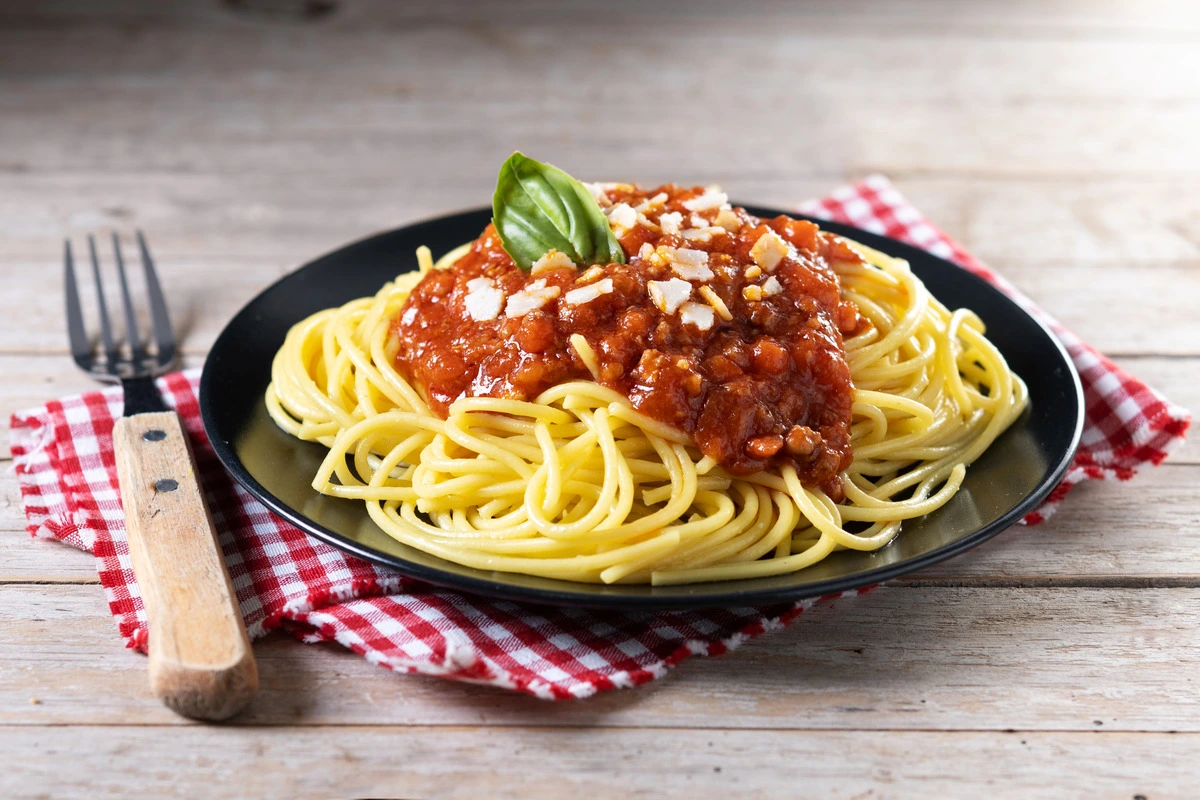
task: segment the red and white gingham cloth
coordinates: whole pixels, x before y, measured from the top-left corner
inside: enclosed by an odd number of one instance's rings
[[[390,669],[495,685],[548,698],[585,697],[602,690],[637,685],[659,677],[690,654],[717,655],[769,630],[783,627],[818,600],[756,608],[651,613],[548,608],[500,601],[434,588],[356,559],[310,538],[268,512],[222,470],[202,431],[196,395],[197,372],[168,375],[158,382],[167,403],[179,412],[192,439],[201,476],[237,594],[252,638],[281,626],[306,642],[335,641]],[[12,449],[30,532],[92,552],[119,631],[130,647],[145,650],[147,638],[145,615],[129,559],[112,450],[111,429],[123,406],[119,388],[65,398],[12,417]],[[1077,482],[1091,478],[1130,479],[1142,466],[1158,464],[1183,440],[1190,416],[1077,338],[935,228],[880,175],[800,207],[802,212],[844,222],[906,241],[953,261],[995,284],[1048,325],[1065,344],[1083,379],[1087,417],[1081,448],[1065,479],[1042,507],[1025,517],[1028,525],[1044,521]]]

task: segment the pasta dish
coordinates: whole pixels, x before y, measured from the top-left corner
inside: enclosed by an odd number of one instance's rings
[[[402,274],[374,295],[319,312],[293,327],[275,358],[265,403],[282,430],[330,449],[312,484],[320,493],[362,501],[381,530],[407,545],[466,566],[586,582],[670,584],[758,577],[800,571],[840,549],[877,550],[898,536],[903,522],[935,511],[958,492],[968,466],[1020,415],[1028,400],[1025,385],[1008,367],[974,312],[944,308],[902,261],[786,215],[762,220],[731,204],[718,188],[585,183],[517,153],[501,169],[490,225],[474,240],[438,257],[421,247],[418,271]]]

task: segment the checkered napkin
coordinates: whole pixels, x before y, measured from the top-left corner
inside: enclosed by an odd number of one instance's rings
[[[195,371],[165,376],[158,384],[168,404],[179,412],[192,439],[201,477],[240,604],[252,638],[281,627],[306,642],[334,641],[389,669],[495,685],[547,698],[585,697],[602,690],[638,685],[658,677],[689,655],[717,655],[767,631],[782,627],[820,600],[753,608],[651,613],[550,608],[492,600],[435,588],[342,554],[274,517],[223,472],[202,430],[196,394],[198,375]],[[131,568],[112,450],[111,429],[123,406],[119,389],[70,396],[12,417],[12,449],[30,532],[93,552],[110,607],[129,646],[145,650],[148,635],[143,606]],[[1091,478],[1129,479],[1140,467],[1161,462],[1182,440],[1189,423],[1188,413],[1126,373],[1061,326],[936,229],[880,175],[799,208],[802,212],[848,223],[909,242],[955,262],[995,284],[1050,327],[1065,344],[1082,377],[1086,396],[1087,421],[1081,449],[1065,479],[1042,507],[1025,517],[1027,525],[1044,521],[1077,482]]]

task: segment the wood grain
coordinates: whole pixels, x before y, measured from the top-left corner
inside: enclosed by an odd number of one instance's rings
[[[1128,482],[1088,482],[1076,488],[1059,513],[1042,525],[1031,528],[1016,526],[966,554],[917,572],[905,580],[1008,586],[1038,585],[1161,586],[1200,586],[1200,569],[1194,556],[1200,537],[1194,525],[1196,514],[1195,487],[1200,480],[1200,469],[1195,464],[1168,464]],[[31,541],[27,539],[15,475],[0,473],[0,583],[35,581],[55,583],[96,582],[92,557],[51,541]]]
[[[287,269],[359,237],[436,215],[485,204],[494,186],[496,167],[489,159],[466,152],[452,176],[409,169],[403,161],[350,165],[344,173],[329,177],[302,163],[285,173],[249,172],[230,176],[173,172],[115,173],[30,171],[7,174],[0,183],[0,257],[12,262],[55,263],[64,233],[80,237],[97,229],[145,229],[163,267],[196,259],[271,263]],[[1069,180],[905,175],[892,173],[900,188],[924,213],[985,262],[1022,261],[1146,267],[1200,263],[1200,188],[1187,179]],[[856,173],[808,176],[789,169],[761,176],[741,174],[718,161],[699,160],[678,168],[627,169],[605,174],[584,149],[564,163],[585,177],[722,183],[737,201],[789,208],[803,200],[825,194]]]
[[[260,693],[238,722],[250,725],[480,725],[512,729],[533,725],[684,729],[702,727],[741,729],[917,730],[1200,731],[1200,702],[1192,688],[1200,679],[1200,642],[1186,634],[1200,624],[1200,589],[1036,589],[904,586],[893,584],[861,597],[810,609],[787,630],[748,643],[729,656],[690,659],[659,682],[586,700],[553,704],[500,690],[388,672],[337,646],[303,646],[280,633],[256,646],[261,676]],[[144,657],[123,649],[96,586],[58,587],[51,595],[39,587],[0,587],[0,725],[140,724],[168,726],[187,723],[163,709],[144,685]],[[103,675],[105,692],[96,692],[95,675]]]
[[[1193,734],[911,732],[901,736],[888,732],[772,731],[764,733],[707,728],[682,731],[533,728],[511,733],[470,726],[439,730],[351,726],[339,728],[231,729],[219,734],[190,726],[165,734],[154,728],[73,727],[67,742],[58,729],[0,729],[0,738],[15,766],[0,777],[0,790],[38,786],[51,796],[125,797],[131,777],[110,768],[137,753],[143,764],[174,763],[175,769],[139,768],[136,782],[150,794],[323,797],[521,798],[614,797],[655,799],[675,791],[694,798],[779,797],[781,792],[866,798],[911,797],[915,788],[936,797],[989,796],[1080,798],[1184,798],[1195,788],[1191,767],[1200,753],[1200,737]],[[62,758],[69,755],[75,769],[62,770]]]
[[[1138,280],[1132,283],[1122,267],[1098,265],[1079,260],[1049,262],[1000,260],[995,266],[1048,311],[1101,350],[1120,356],[1149,355],[1188,356],[1200,354],[1200,318],[1189,310],[1200,305],[1200,261],[1139,267]],[[173,261],[157,256],[163,283],[175,299],[171,308],[187,335],[183,351],[196,356],[205,352],[233,313],[285,271],[275,259],[190,258]],[[31,277],[23,280],[20,291],[0,295],[0,314],[20,315],[30,324],[0,329],[0,353],[67,353],[62,327],[57,268],[50,255],[42,261],[18,261],[16,266]],[[1094,313],[1094,307],[1125,307],[1134,311],[1104,318]],[[1172,331],[1169,337],[1161,335],[1161,329],[1145,324],[1151,318]],[[87,291],[88,282],[80,280],[81,291]],[[1087,292],[1077,291],[1086,284]]]
[[[665,14],[598,15],[570,30],[575,57],[545,71],[543,54],[556,44],[564,19],[506,25],[494,18],[470,22],[448,9],[411,19],[376,6],[325,24],[265,27],[262,19],[207,15],[165,26],[175,47],[141,47],[144,27],[96,19],[78,31],[54,29],[39,37],[37,24],[11,28],[0,69],[23,80],[6,82],[2,101],[9,115],[0,143],[11,171],[187,172],[214,175],[315,171],[331,182],[366,165],[387,171],[402,186],[410,152],[418,151],[426,174],[471,174],[471,164],[496,165],[517,145],[571,169],[582,151],[597,174],[671,178],[661,154],[675,142],[687,140],[694,164],[720,164],[728,174],[837,176],[881,169],[896,174],[1168,179],[1200,174],[1200,153],[1191,134],[1200,124],[1194,75],[1199,57],[1189,38],[1154,37],[1150,42],[1013,41],[1005,36],[930,49],[928,34],[899,35],[894,23],[866,22],[867,14],[842,16],[842,30],[814,29],[803,15],[780,13],[767,44],[763,32],[771,17],[724,12],[705,20]],[[722,46],[734,47],[745,74],[795,76],[792,80],[741,81],[718,115],[704,102],[679,102],[652,126],[606,125],[602,109],[617,104],[632,119],[656,112],[666,91],[697,97],[728,73],[727,62],[709,57]],[[448,112],[456,103],[472,106],[470,126]],[[498,102],[489,74],[504,75],[505,102]],[[60,53],[56,68],[35,57],[50,48]],[[846,59],[845,53],[879,51],[890,57]],[[454,53],[454,69],[429,69]],[[655,52],[655,69],[644,69],[645,52]],[[793,119],[803,125],[745,123]],[[606,80],[593,80],[598,63]]]
[[[175,712],[198,720],[223,720],[243,710],[257,690],[258,676],[247,633],[207,505],[197,478],[194,458],[178,415],[169,411],[137,414],[119,419],[113,429],[113,444],[131,560],[148,621],[150,685],[155,695]]]
[[[57,260],[63,237],[142,227],[150,236],[189,362],[197,364],[232,311],[285,271],[361,235],[479,203],[490,193],[497,163],[518,147],[589,178],[720,182],[740,201],[786,206],[881,170],[935,222],[1088,339],[1185,406],[1200,410],[1200,138],[1200,5],[1182,0],[789,3],[783,0],[581,3],[517,0],[496,6],[460,0],[429,4],[336,0],[330,13],[264,13],[261,1],[0,3],[0,282],[0,416],[90,384],[66,361]],[[145,659],[121,648],[89,555],[26,537],[14,475],[0,468],[0,724],[0,796],[127,796],[133,782],[155,795],[362,796],[787,796],[1187,797],[1195,793],[1197,655],[1196,483],[1200,446],[1190,442],[1167,465],[1128,484],[1083,485],[1045,527],[1011,530],[969,553],[854,601],[811,610],[791,628],[722,658],[690,661],[662,682],[580,703],[551,705],[493,690],[390,674],[339,648],[304,646],[279,633],[257,646],[263,689],[238,728],[213,729],[180,722],[145,687]]]
[[[1048,6],[1036,0],[972,4],[947,15],[944,0],[903,0],[893,3],[855,2],[830,5],[789,3],[785,0],[765,0],[752,6],[761,21],[797,20],[821,33],[876,24],[869,32],[878,36],[942,38],[953,39],[976,33],[984,38],[1021,33],[1034,38],[1086,39],[1093,36],[1123,41],[1141,37],[1162,40],[1188,40],[1200,32],[1200,15],[1188,0],[1146,0],[1137,4],[1068,2]],[[87,0],[59,0],[53,3],[4,7],[0,12],[0,20],[32,30],[51,25],[58,29],[137,24],[148,31],[213,24],[230,26],[230,11],[207,3],[181,4],[166,11],[143,0],[115,0],[101,10]],[[308,18],[349,31],[419,25],[462,25],[495,20],[494,12],[470,0],[451,0],[433,5],[394,4],[385,0],[345,0],[337,5],[337,15],[310,13]],[[545,23],[556,20],[565,26],[588,20],[609,20],[640,11],[653,18],[665,12],[645,12],[639,3],[623,0],[599,9],[589,4],[562,4],[547,0],[511,0],[504,9],[514,23]],[[686,5],[689,13],[676,20],[681,26],[693,22],[710,27],[716,21],[741,18],[745,13],[718,0],[693,0]],[[243,25],[271,18],[272,4],[263,4],[263,11],[243,15]]]

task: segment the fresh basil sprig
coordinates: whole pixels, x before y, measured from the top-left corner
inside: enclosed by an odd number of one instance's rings
[[[589,191],[579,182],[558,168],[536,161],[516,151],[501,167],[493,200],[493,221],[503,247],[520,269],[529,271],[533,263],[552,249],[558,250],[579,265],[626,263],[623,250],[610,229],[608,220]]]

